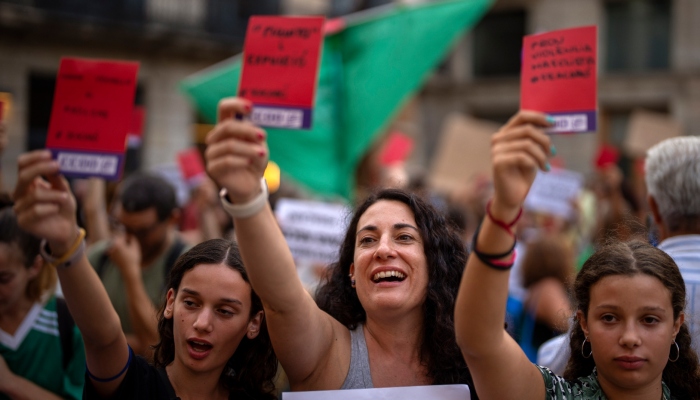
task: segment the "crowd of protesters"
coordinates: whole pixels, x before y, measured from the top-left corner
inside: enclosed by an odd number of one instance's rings
[[[468,384],[473,399],[700,399],[700,373],[696,351],[700,346],[700,289],[700,165],[700,137],[679,137],[663,141],[649,150],[645,160],[627,160],[610,147],[601,148],[589,183],[572,203],[573,213],[567,218],[522,209],[537,171],[547,172],[555,152],[545,131],[553,121],[544,114],[522,110],[492,136],[492,178],[464,176],[464,187],[451,193],[436,193],[420,179],[377,182],[355,205],[335,262],[321,269],[317,291],[310,293],[299,277],[295,261],[276,220],[263,175],[269,156],[265,132],[248,120],[252,104],[235,97],[220,102],[219,115],[224,116],[207,136],[204,156],[209,177],[194,190],[191,203],[180,206],[172,184],[156,173],[135,173],[112,189],[98,179],[67,182],[48,151],[32,151],[19,157],[17,184],[0,199],[0,398],[274,399],[284,390],[330,390],[449,384]],[[0,129],[0,152],[5,143]]]

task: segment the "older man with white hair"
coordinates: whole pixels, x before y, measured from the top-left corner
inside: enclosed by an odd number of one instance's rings
[[[700,137],[687,136],[668,139],[657,144],[648,150],[645,165],[645,177],[648,195],[648,201],[653,219],[657,228],[660,242],[658,248],[670,255],[679,267],[686,285],[687,300],[686,317],[692,338],[694,350],[700,354]],[[569,357],[568,333],[557,337],[543,344],[538,353],[538,364],[549,367],[557,373],[562,374]]]

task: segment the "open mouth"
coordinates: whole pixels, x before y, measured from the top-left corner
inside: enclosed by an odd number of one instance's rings
[[[398,271],[383,271],[381,272],[375,273],[371,280],[375,283],[388,282],[400,282],[406,279],[406,276],[402,273]]]
[[[203,353],[209,351],[212,347],[212,345],[207,343],[197,341],[193,340],[187,340],[188,343],[192,349],[194,351],[198,353]]]

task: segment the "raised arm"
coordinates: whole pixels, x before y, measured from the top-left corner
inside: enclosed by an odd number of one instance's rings
[[[319,381],[328,388],[340,388],[349,366],[349,354],[347,363],[337,361],[338,335],[345,335],[345,343],[349,343],[349,333],[341,324],[319,309],[300,281],[291,253],[269,205],[266,200],[264,206],[248,217],[234,217],[235,233],[252,286],[263,302],[272,343],[293,389],[306,388]],[[268,150],[265,139],[265,132],[246,120],[238,120],[235,115],[247,116],[251,110],[251,104],[242,98],[224,99],[219,106],[219,124],[208,134],[206,154],[207,170],[212,179],[227,191],[229,202],[236,206],[247,205],[262,193],[261,179],[268,160]]]
[[[21,156],[18,163],[18,179],[14,194],[15,204],[14,208],[21,228],[47,241],[50,254],[59,260],[64,256],[77,255],[69,258],[69,265],[56,267],[67,304],[75,321],[83,336],[86,354],[87,368],[95,377],[108,378],[116,375],[126,366],[129,354],[125,337],[122,331],[120,321],[99,278],[85,256],[84,250],[76,246],[80,241],[81,235],[75,219],[76,203],[67,181],[58,174],[58,164],[52,160],[50,152],[43,150],[28,153]],[[100,394],[107,396],[114,392],[123,379],[124,373],[117,378],[104,384],[93,380],[93,384]],[[44,180],[41,176],[46,176],[49,180]]]
[[[495,191],[490,207],[490,216],[485,217],[476,241],[476,249],[489,261],[489,255],[508,254],[501,259],[490,260],[493,265],[489,266],[472,252],[464,272],[455,308],[455,325],[457,341],[467,362],[480,397],[487,399],[527,399],[540,400],[544,398],[544,381],[538,369],[529,362],[525,354],[504,329],[509,273],[503,266],[510,264],[513,256],[509,251],[514,245],[514,234],[495,222],[500,221],[508,224],[516,219],[526,195],[535,177],[537,169],[548,169],[547,158],[550,154],[550,140],[540,128],[550,126],[545,115],[521,110],[492,137],[491,150]]]

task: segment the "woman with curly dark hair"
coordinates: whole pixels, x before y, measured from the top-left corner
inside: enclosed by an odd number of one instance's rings
[[[220,122],[208,136],[206,156],[209,175],[222,187],[222,202],[234,219],[239,246],[253,286],[262,299],[266,312],[273,346],[289,379],[292,390],[324,390],[407,386],[469,382],[468,371],[454,339],[453,309],[458,283],[466,261],[466,250],[458,234],[448,226],[443,216],[417,196],[398,190],[384,190],[367,199],[355,212],[340,250],[340,257],[328,279],[318,291],[317,304],[305,290],[299,278],[289,249],[266,200],[266,186],[261,182],[268,155],[264,132],[245,119],[232,118],[236,113],[246,117],[251,111],[251,104],[241,98],[223,100],[219,107]]]
[[[251,288],[236,246],[231,242],[220,239],[199,244],[180,257],[171,272],[166,300],[159,317],[161,340],[156,349],[155,367],[139,356],[135,357],[127,343],[117,315],[100,280],[85,255],[84,230],[78,228],[75,217],[76,204],[67,181],[58,174],[58,166],[48,151],[36,151],[20,156],[18,181],[14,196],[18,224],[25,230],[42,239],[41,254],[46,262],[57,269],[67,304],[83,336],[86,356],[86,380],[83,398],[154,399],[192,398],[223,399],[275,399],[273,382],[277,365],[263,318],[262,304]]]
[[[613,243],[598,250],[583,266],[574,283],[575,325],[571,334],[571,356],[563,378],[546,369],[530,363],[525,354],[502,327],[508,290],[508,272],[513,262],[514,234],[511,228],[517,220],[524,200],[535,177],[537,168],[548,170],[547,158],[551,153],[550,140],[543,130],[553,122],[541,113],[520,111],[492,139],[492,155],[495,189],[494,196],[480,230],[474,240],[473,253],[469,259],[456,304],[455,323],[457,340],[482,397],[498,399],[592,399],[700,399],[700,369],[697,356],[690,346],[691,339],[684,320],[685,286],[678,267],[668,255],[644,242]]]

